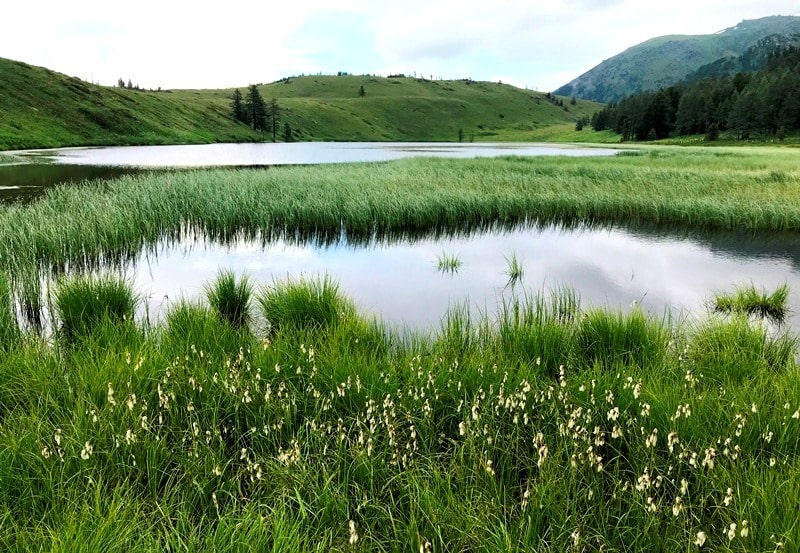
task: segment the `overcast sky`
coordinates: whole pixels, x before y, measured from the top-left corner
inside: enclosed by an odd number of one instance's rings
[[[646,39],[667,34],[710,34],[735,25],[741,21],[770,15],[800,15],[799,1],[765,0],[678,0],[655,2],[636,0],[306,0],[268,1],[139,0],[130,3],[111,0],[4,0],[0,12],[0,56],[45,67],[103,85],[112,85],[121,77],[148,88],[220,88],[267,82],[298,74],[349,72],[385,75],[398,72],[436,77],[500,81],[544,91],[553,90],[610,57]]]

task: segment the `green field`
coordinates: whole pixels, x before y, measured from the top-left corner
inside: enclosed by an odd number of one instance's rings
[[[290,77],[274,83],[258,85],[264,99],[276,98],[281,109],[278,137],[282,141],[284,124],[290,124],[295,140],[318,141],[457,141],[460,128],[465,140],[535,140],[536,133],[553,125],[572,128],[579,117],[590,117],[601,105],[591,102],[580,101],[573,105],[568,98],[560,98],[563,107],[554,104],[544,94],[497,83],[477,82],[469,80],[439,81],[408,77],[392,79],[368,76],[319,76]],[[230,101],[233,90],[177,90],[147,91],[98,86],[42,68],[0,58],[0,150],[68,146],[234,142],[271,140],[272,136],[256,132],[232,119]],[[358,97],[361,85],[365,91],[365,97]],[[246,92],[247,83],[241,83],[241,91]]]
[[[334,279],[257,283],[224,273],[206,287],[206,299],[175,301],[162,324],[135,320],[132,287],[107,269],[88,277],[59,277],[65,263],[73,269],[134,254],[158,240],[194,229],[216,240],[259,231],[265,236],[339,237],[342,223],[354,242],[388,234],[446,233],[527,221],[796,231],[800,228],[800,151],[789,148],[648,148],[608,158],[411,159],[384,163],[256,169],[222,169],[128,176],[101,183],[57,188],[31,204],[0,209],[0,527],[0,550],[105,551],[794,551],[800,547],[800,374],[795,358],[798,340],[739,314],[664,321],[634,309],[628,314],[599,309],[584,310],[569,289],[544,297],[523,295],[479,319],[455,304],[434,334],[403,334],[364,317],[337,289]],[[716,298],[733,311],[785,307],[786,291],[742,291],[738,296]],[[21,327],[10,306],[17,300],[24,311],[49,307],[54,333],[45,338]],[[441,270],[458,270],[459,260],[442,253]],[[522,277],[513,254],[499,270]],[[41,275],[52,283],[51,294],[41,297]]]

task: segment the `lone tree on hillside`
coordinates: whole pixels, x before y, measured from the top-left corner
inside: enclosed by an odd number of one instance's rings
[[[248,87],[248,91],[244,103],[247,116],[247,121],[254,130],[264,131],[268,129],[267,112],[267,107],[256,85],[253,84]]]
[[[249,123],[242,95],[239,89],[236,89],[233,93],[231,99],[231,110],[234,120],[247,124]]]
[[[363,85],[361,85],[358,92],[359,97],[363,98],[366,95],[365,90]]]

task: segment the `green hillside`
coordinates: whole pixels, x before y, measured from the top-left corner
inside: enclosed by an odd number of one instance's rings
[[[461,128],[465,140],[534,140],[539,132],[550,127],[569,128],[581,117],[590,117],[600,106],[592,102],[571,103],[568,98],[559,98],[502,84],[470,81],[434,81],[412,78],[387,78],[345,75],[292,77],[258,87],[264,99],[276,98],[280,107],[280,128],[289,123],[296,140],[367,141],[456,141]],[[195,143],[264,140],[268,138],[231,119],[230,98],[233,90],[188,90],[144,91],[98,86],[42,68],[0,58],[0,150],[84,145]],[[365,96],[359,97],[359,88],[364,86]]]
[[[704,35],[673,35],[654,38],[634,46],[607,60],[555,91],[558,95],[573,96],[603,102],[613,102],[635,93],[656,90],[676,84],[698,69],[723,58],[737,58],[765,37],[774,36],[791,38],[800,33],[800,17],[788,16],[774,16],[753,20],[746,20],[735,26],[714,34]]]

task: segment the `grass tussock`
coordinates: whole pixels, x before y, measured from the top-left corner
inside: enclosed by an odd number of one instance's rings
[[[463,262],[457,254],[450,254],[443,252],[437,257],[437,268],[439,272],[450,274],[456,274],[463,267]]]
[[[90,335],[98,328],[107,322],[113,325],[132,324],[139,299],[129,282],[122,278],[109,274],[95,276],[82,276],[68,277],[59,282],[54,292],[53,305],[59,335],[68,343]]]
[[[765,291],[759,291],[754,285],[739,287],[734,293],[719,293],[714,296],[712,305],[714,310],[723,313],[734,313],[750,315],[762,318],[767,318],[777,323],[783,322],[788,312],[787,304],[790,291],[788,284],[784,283],[770,294]]]
[[[206,295],[209,303],[214,310],[221,318],[237,328],[242,328],[248,325],[251,319],[251,306],[255,289],[247,275],[241,275],[238,279],[232,270],[222,270],[216,278],[206,289]]]
[[[106,551],[281,549],[294,551],[487,550],[543,551],[638,550],[792,551],[800,545],[795,513],[800,490],[800,377],[791,341],[770,335],[743,316],[696,325],[666,325],[635,309],[629,314],[582,311],[574,294],[567,292],[509,299],[495,318],[469,316],[469,310],[454,308],[439,333],[398,342],[366,325],[329,280],[274,283],[270,302],[310,308],[309,319],[297,309],[278,310],[279,331],[266,336],[228,324],[207,305],[177,300],[162,325],[151,332],[119,332],[114,343],[97,339],[99,330],[65,350],[33,340],[21,340],[0,359],[0,549],[21,550],[101,548]]]
[[[6,276],[0,273],[0,350],[13,348],[20,337],[20,331],[14,309],[12,290],[8,280]]]
[[[355,308],[351,301],[340,293],[338,283],[326,276],[322,278],[277,281],[262,291],[257,300],[261,307],[263,315],[270,327],[275,330],[287,328],[304,329],[324,329],[334,326],[354,315]]]

